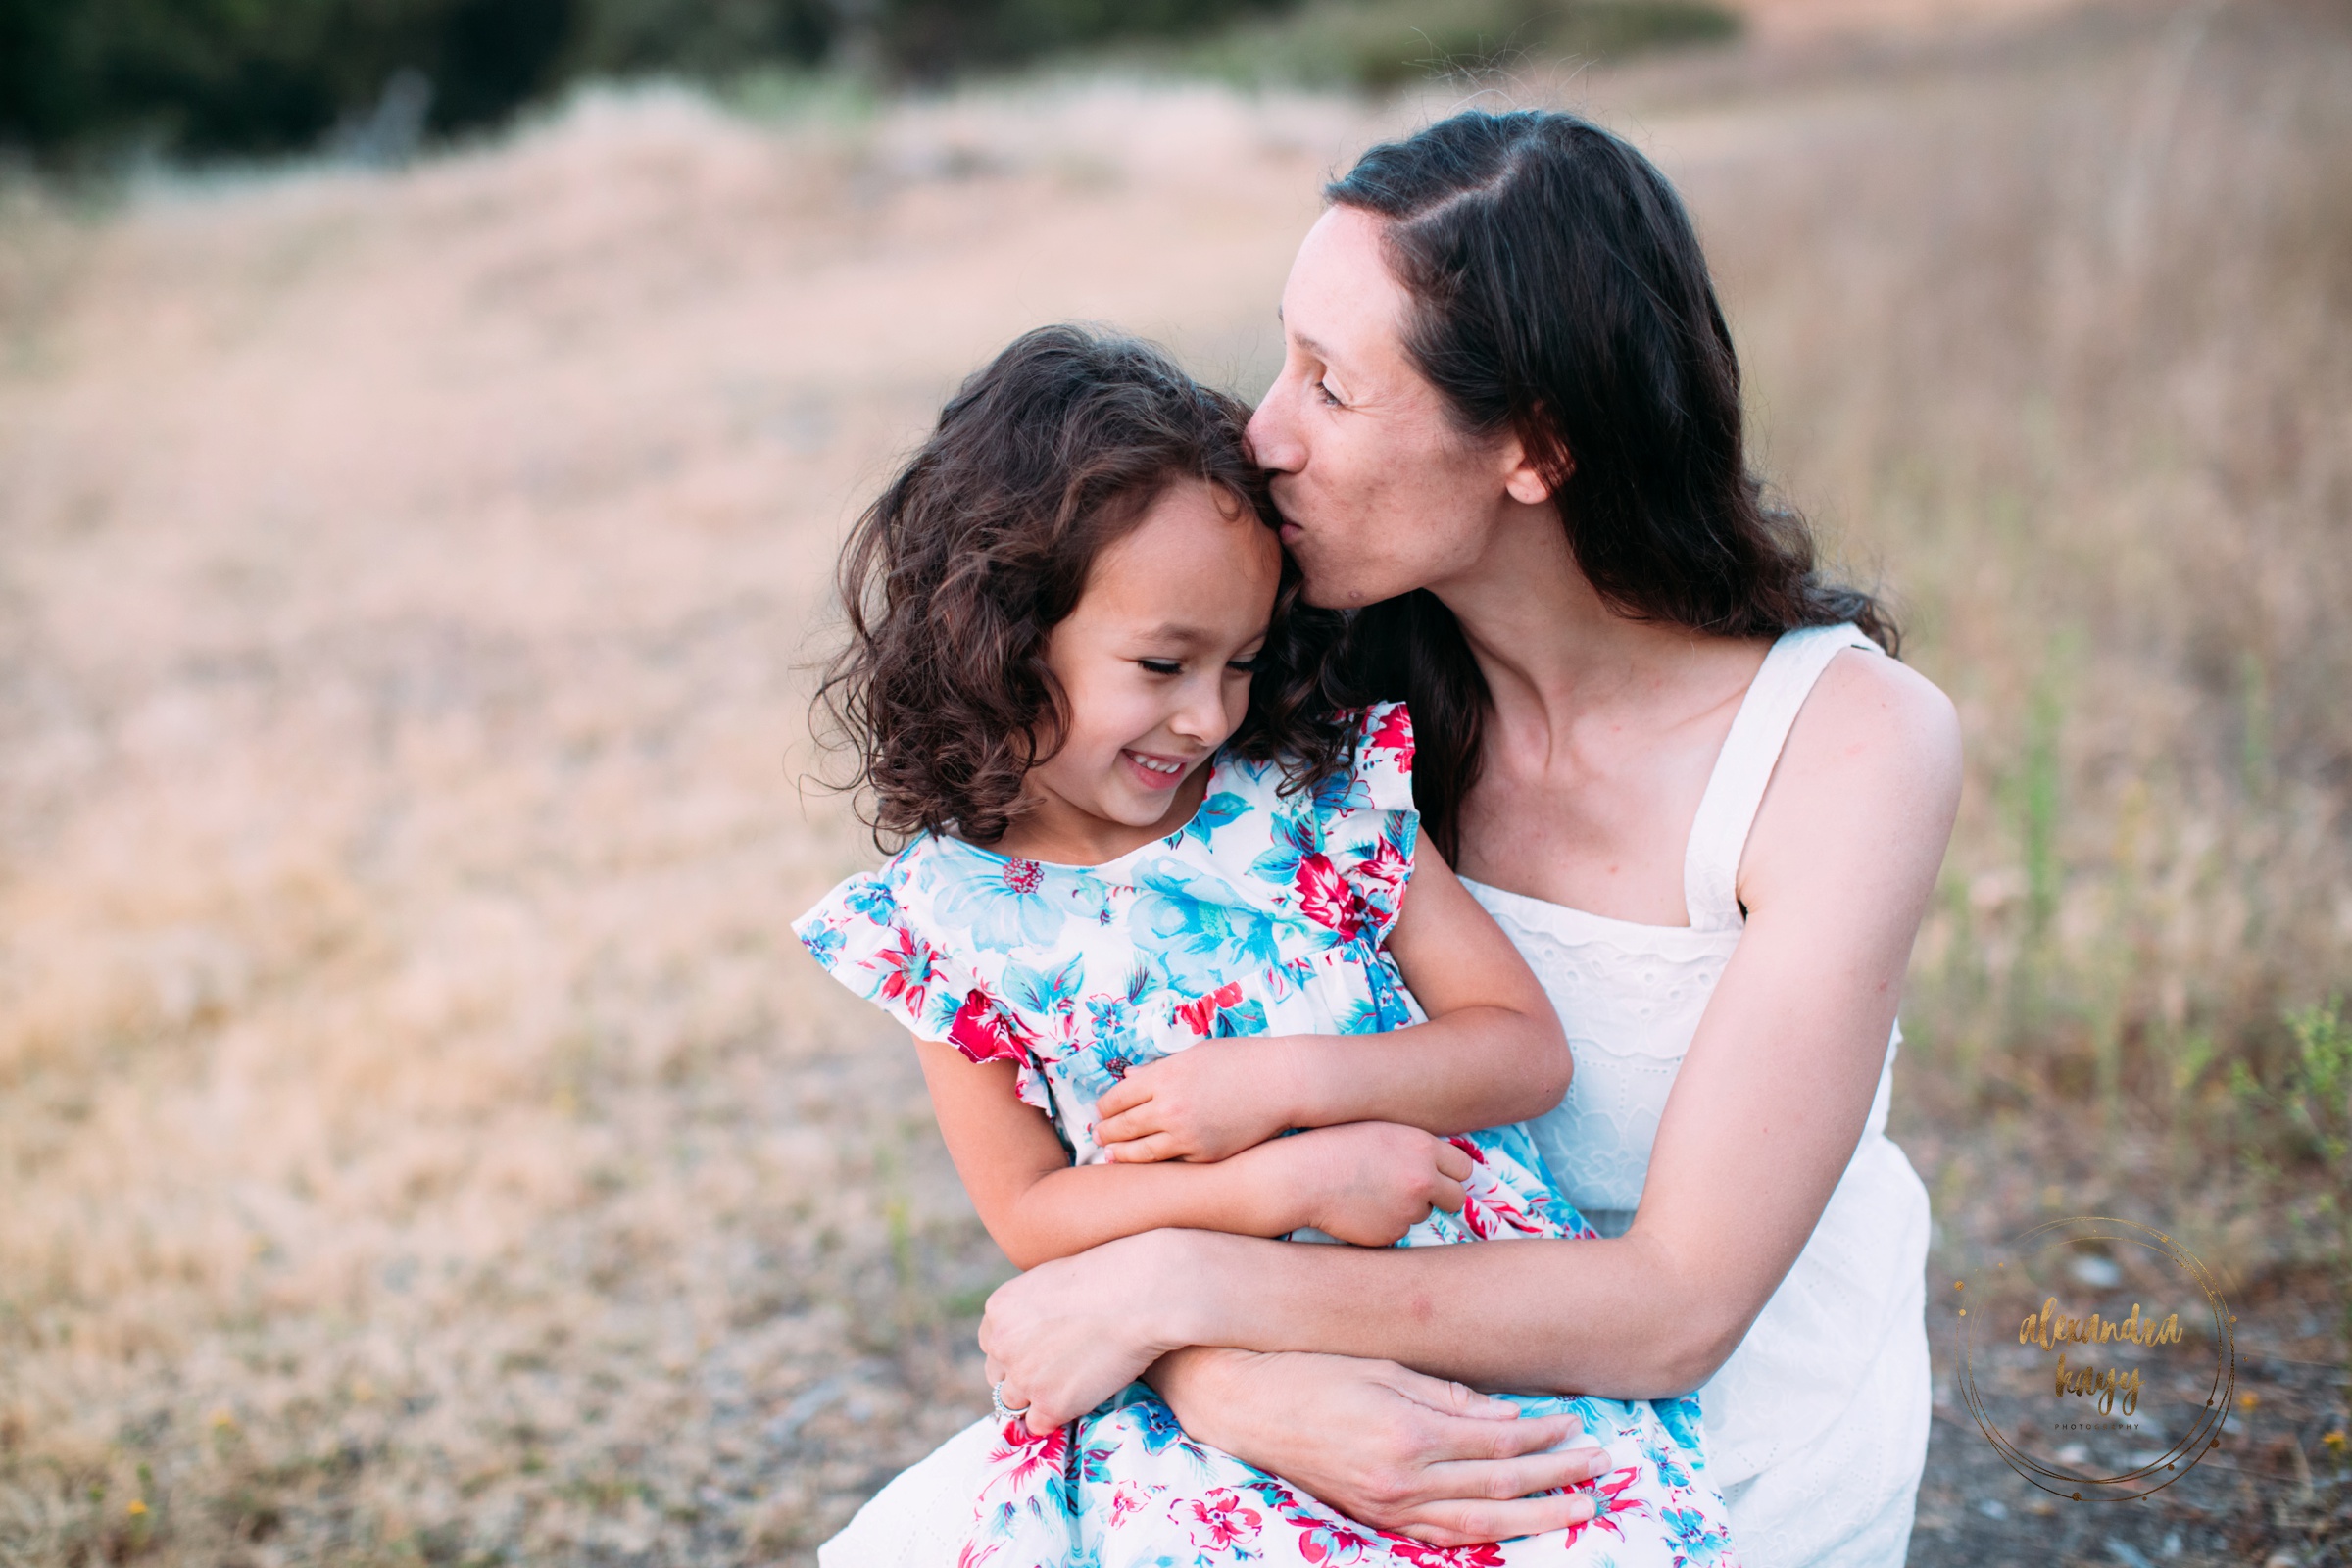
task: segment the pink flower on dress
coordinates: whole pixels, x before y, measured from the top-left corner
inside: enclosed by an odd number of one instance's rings
[[[1356,868],[1358,875],[1392,889],[1403,886],[1409,872],[1409,865],[1394,841],[1384,836],[1372,848],[1371,853],[1359,860]]]
[[[1243,989],[1239,982],[1230,982],[1212,992],[1179,1004],[1174,1010],[1175,1018],[1195,1035],[1204,1040],[1212,1037],[1218,1015],[1223,1009],[1237,1005],[1242,1001]]]
[[[1186,1524],[1195,1547],[1205,1553],[1232,1552],[1237,1545],[1256,1539],[1262,1526],[1262,1515],[1249,1506],[1229,1488],[1211,1488],[1203,1496],[1179,1503],[1176,1516]]]
[[[1481,1150],[1469,1139],[1457,1136],[1446,1140],[1471,1159],[1473,1170],[1464,1184],[1463,1221],[1476,1238],[1487,1240],[1551,1236],[1555,1231],[1526,1205],[1512,1188],[1494,1174]]]
[[[1401,704],[1391,708],[1368,740],[1373,750],[1386,750],[1396,754],[1396,764],[1399,772],[1410,775],[1415,752],[1415,745],[1409,710]]]
[[[971,1062],[978,1063],[1003,1060],[1033,1066],[1032,1057],[1020,1033],[1004,1009],[982,989],[971,990],[950,1025],[948,1038]]]
[[[1114,1490],[1111,1501],[1109,1527],[1115,1529],[1129,1517],[1142,1513],[1149,1504],[1152,1495],[1166,1490],[1164,1486],[1145,1486],[1131,1479],[1120,1481]]]
[[[999,1444],[990,1453],[991,1463],[1003,1467],[995,1483],[1010,1482],[1017,1490],[1039,1474],[1058,1474],[1067,1454],[1069,1430],[1066,1426],[1053,1428],[1043,1435],[1032,1433],[1023,1418],[1016,1416],[1002,1424]]]
[[[897,929],[895,946],[883,948],[869,962],[883,970],[880,993],[883,998],[902,1001],[912,1016],[921,1017],[930,988],[937,979],[941,955],[927,942],[903,926]]]
[[[1043,869],[1039,862],[1030,859],[1015,858],[1005,861],[1002,874],[1006,886],[1016,894],[1031,895],[1037,892],[1043,881]]]
[[[1335,932],[1341,939],[1353,939],[1362,928],[1361,907],[1356,894],[1327,857],[1317,853],[1300,858],[1294,884],[1301,911],[1307,918]]]
[[[1594,1483],[1596,1509],[1592,1519],[1568,1526],[1563,1546],[1573,1545],[1585,1531],[1595,1528],[1616,1536],[1621,1541],[1627,1540],[1624,1529],[1615,1516],[1621,1514],[1629,1515],[1649,1511],[1648,1500],[1639,1497],[1628,1499],[1621,1496],[1638,1479],[1639,1471],[1633,1467],[1625,1467]]]
[[[1382,1548],[1380,1539],[1350,1521],[1335,1515],[1324,1515],[1300,1505],[1285,1509],[1282,1517],[1298,1531],[1298,1549],[1302,1559],[1318,1568],[1339,1568],[1379,1558]]]

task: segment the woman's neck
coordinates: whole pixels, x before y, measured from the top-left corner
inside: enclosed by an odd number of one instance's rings
[[[1709,640],[1686,627],[1626,617],[1607,603],[1578,566],[1556,514],[1548,507],[1516,507],[1478,561],[1456,577],[1432,588],[1458,619],[1490,692],[1495,740],[1517,753],[1533,747],[1545,754],[1575,724],[1622,707],[1653,710],[1696,640]]]

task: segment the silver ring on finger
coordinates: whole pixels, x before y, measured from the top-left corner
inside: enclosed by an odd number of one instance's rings
[[[1000,1379],[992,1387],[991,1394],[994,1416],[1000,1423],[1008,1422],[1026,1416],[1031,1406],[1026,1404],[1018,1407],[1010,1407],[1003,1400],[1003,1393],[1006,1380]]]

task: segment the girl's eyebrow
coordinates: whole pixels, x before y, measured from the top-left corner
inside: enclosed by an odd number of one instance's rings
[[[1215,634],[1203,628],[1177,622],[1165,622],[1139,634],[1140,640],[1155,644],[1170,644],[1187,648],[1199,647],[1218,640]],[[1253,641],[1265,637],[1271,628],[1261,628],[1249,640]]]

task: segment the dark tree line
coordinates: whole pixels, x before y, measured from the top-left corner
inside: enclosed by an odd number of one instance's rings
[[[1201,32],[1248,13],[1283,9],[1296,0],[0,0],[0,141],[51,159],[138,142],[191,155],[296,151],[391,113],[411,116],[414,129],[440,135],[490,124],[581,74],[667,71],[713,76],[763,64],[815,67],[848,55],[897,80],[938,80],[967,67],[1001,65],[1125,35]]]

